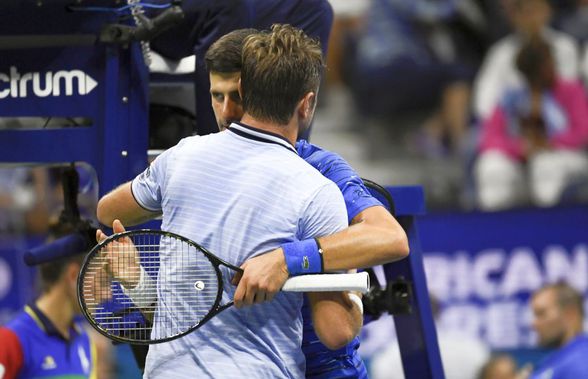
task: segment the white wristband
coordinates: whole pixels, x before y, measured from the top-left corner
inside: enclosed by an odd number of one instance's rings
[[[151,277],[144,269],[141,265],[140,270],[140,278],[138,284],[134,288],[130,289],[126,288],[121,284],[123,291],[135,304],[138,308],[145,309],[149,307],[152,304],[157,301],[157,293],[156,282]]]
[[[353,293],[347,293],[349,300],[357,305],[359,309],[361,314],[363,315],[363,303],[361,299],[357,294]]]

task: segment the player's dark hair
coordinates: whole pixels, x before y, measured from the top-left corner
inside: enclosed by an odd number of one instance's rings
[[[83,260],[85,252],[81,251],[75,254],[39,265],[39,269],[40,283],[42,292],[47,292],[59,281],[68,265],[73,262],[81,264]],[[57,222],[49,226],[49,241],[57,239],[72,233],[76,231],[75,227],[68,223],[61,223]]]
[[[243,110],[259,120],[273,122],[283,125],[287,124],[293,115],[297,104],[307,93],[318,90],[323,67],[323,60],[319,41],[309,37],[301,30],[288,25],[275,24],[269,32],[262,32],[251,35],[246,38],[242,54],[241,86],[242,90]]]
[[[258,29],[248,28],[235,30],[223,36],[211,45],[205,55],[205,62],[208,73],[233,73],[241,71],[242,63],[242,49],[244,44],[244,40],[249,36],[253,34],[258,33]]]

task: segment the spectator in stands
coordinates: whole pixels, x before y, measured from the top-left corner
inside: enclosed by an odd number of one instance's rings
[[[539,345],[545,348],[552,348],[557,349],[543,360],[532,373],[531,379],[575,379],[588,377],[588,336],[583,332],[584,311],[582,295],[567,284],[559,283],[545,286],[534,293],[531,302],[534,318],[532,325],[537,334]]]
[[[438,329],[437,331],[438,341],[445,377],[449,379],[474,379],[486,361],[487,361],[490,355],[489,349],[486,343],[479,338],[459,331]],[[400,356],[399,344],[395,341],[389,347],[379,354],[375,355],[372,362],[370,379],[404,379],[404,374]],[[435,298],[431,297],[431,308],[436,321],[440,313],[439,303]]]
[[[54,261],[41,264],[39,269],[42,289],[41,295],[33,302],[29,304],[12,320],[0,329],[0,379],[22,379],[46,377],[96,378],[98,366],[97,362],[96,348],[85,329],[85,325],[77,319],[80,312],[77,296],[77,278],[83,257],[82,251],[75,252],[70,256]],[[51,231],[54,236],[62,236],[74,231],[68,223],[54,225]]]
[[[469,83],[473,76],[473,69],[464,63],[458,53],[456,44],[446,26],[449,21],[459,17],[456,2],[451,0],[433,2],[422,0],[373,0],[363,27],[359,33],[354,61],[352,85],[359,109],[362,113],[372,116],[389,116],[400,112],[413,111],[422,112],[423,108],[434,110],[432,115],[424,122],[420,145],[424,152],[430,155],[444,155],[448,150],[456,152],[461,150],[468,119],[468,114],[470,87]]]
[[[480,155],[473,169],[477,185],[477,194],[479,207],[486,210],[498,210],[526,203],[529,197],[538,206],[551,206],[557,203],[568,185],[588,179],[588,157],[583,149],[588,145],[588,100],[584,89],[579,81],[566,80],[557,75],[551,46],[543,39],[538,36],[527,41],[516,55],[516,67],[524,78],[525,86],[507,91],[490,117],[483,121],[479,150]]]
[[[578,47],[572,37],[549,28],[548,24],[551,16],[551,10],[548,0],[506,0],[506,12],[515,29],[514,33],[502,39],[490,48],[474,83],[473,96],[474,115],[481,120],[489,117],[502,97],[505,89],[522,85],[523,79],[515,68],[515,57],[521,45],[531,36],[539,34],[547,41],[553,52],[555,67],[559,77],[569,80],[578,78],[579,72],[578,66],[579,54]]]

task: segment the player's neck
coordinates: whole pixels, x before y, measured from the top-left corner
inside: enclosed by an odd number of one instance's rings
[[[74,314],[73,306],[71,304],[71,300],[61,291],[56,288],[53,288],[39,297],[40,298],[36,301],[36,305],[64,337],[69,338],[69,331],[73,320]]]
[[[298,133],[298,123],[295,117],[291,118],[288,124],[284,125],[265,121],[261,121],[253,117],[246,113],[242,116],[241,122],[246,125],[269,132],[280,135],[285,138],[295,147],[296,140]]]

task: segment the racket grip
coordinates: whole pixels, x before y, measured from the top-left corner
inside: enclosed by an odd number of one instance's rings
[[[369,292],[370,284],[370,280],[367,272],[350,274],[326,274],[304,275],[299,276],[288,279],[282,288],[282,291],[295,292],[321,292],[344,291],[355,291],[363,293]]]

